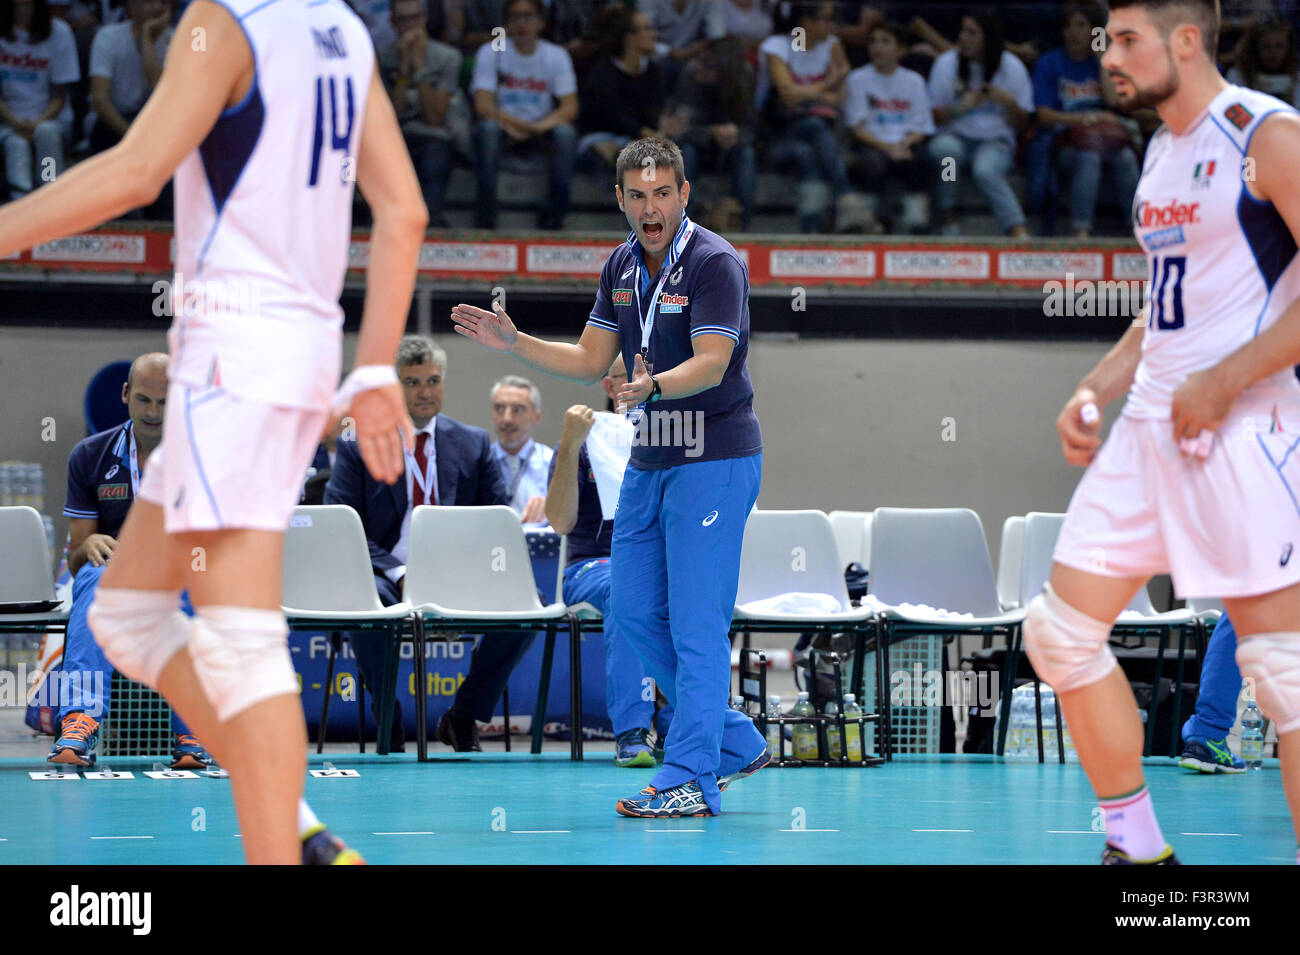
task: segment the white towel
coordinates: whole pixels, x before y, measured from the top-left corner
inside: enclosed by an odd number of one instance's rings
[[[788,593],[745,603],[738,606],[742,611],[755,615],[780,614],[816,614],[827,615],[845,612],[852,609],[843,605],[839,598],[828,594],[818,593]]]
[[[624,416],[607,412],[597,412],[585,444],[594,475],[604,520],[613,520],[623,478],[630,456],[635,426]]]
[[[893,605],[887,604],[872,594],[867,594],[861,601],[862,605],[880,611],[892,609],[911,617],[923,618],[961,620],[974,618],[974,614],[962,612],[951,612],[941,608],[934,608],[927,605],[904,603]]]

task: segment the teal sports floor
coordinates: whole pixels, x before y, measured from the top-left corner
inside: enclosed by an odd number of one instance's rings
[[[598,750],[576,765],[563,753],[538,755],[490,753],[417,764],[412,756],[337,754],[311,757],[311,770],[355,770],[358,776],[307,778],[306,795],[322,820],[375,864],[533,863],[714,864],[864,863],[1093,864],[1104,844],[1094,825],[1094,799],[1078,764],[1006,762],[979,756],[902,756],[886,766],[854,769],[769,768],[732,786],[724,796],[724,813],[715,819],[631,820],[614,813],[614,801],[647,783],[653,771],[618,769]],[[211,778],[149,779],[143,772],[164,768],[142,759],[109,760],[95,769],[134,773],[134,779],[32,779],[28,773],[45,770],[39,760],[0,759],[0,864],[238,864],[242,857],[228,779]],[[1295,843],[1275,759],[1260,772],[1237,776],[1202,776],[1179,769],[1171,759],[1149,759],[1146,773],[1166,836],[1186,864],[1295,864]]]

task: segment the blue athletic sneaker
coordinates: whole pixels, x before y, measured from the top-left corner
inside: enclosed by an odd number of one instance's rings
[[[634,797],[620,799],[616,804],[616,811],[622,815],[634,817],[665,818],[715,815],[706,804],[699,783],[692,781],[681,785],[658,791],[653,787],[647,787]]]
[[[772,754],[765,748],[760,755],[738,772],[727,774],[718,778],[718,786],[720,791],[725,791],[729,784],[743,778],[748,777],[766,766],[772,761]]]
[[[59,738],[54,744],[47,758],[47,762],[68,764],[76,766],[93,766],[96,760],[95,749],[98,741],[100,726],[98,721],[82,712],[71,713],[63,719]]]
[[[175,738],[170,769],[205,769],[213,763],[212,757],[193,735],[177,733]]]
[[[302,865],[366,865],[364,858],[355,850],[350,848],[340,839],[332,834],[322,825],[318,825],[302,837]]]
[[[1212,740],[1202,737],[1193,737],[1185,741],[1184,750],[1179,761],[1179,766],[1185,768],[1208,774],[1219,773],[1243,773],[1247,770],[1244,761],[1233,753],[1228,746],[1226,738],[1221,740]]]
[[[628,768],[653,767],[656,761],[650,742],[650,731],[645,728],[634,728],[618,735],[616,739],[616,751],[615,762],[617,766]]]

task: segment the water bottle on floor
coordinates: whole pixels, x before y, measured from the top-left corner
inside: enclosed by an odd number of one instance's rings
[[[1262,759],[1264,738],[1261,730],[1262,724],[1262,714],[1256,704],[1255,700],[1251,697],[1242,716],[1242,731],[1240,747],[1241,757],[1249,770],[1258,770],[1262,769]]]
[[[818,758],[817,732],[815,726],[811,724],[800,723],[793,726],[793,753],[795,758],[803,760],[813,760]],[[798,700],[791,712],[792,717],[810,717],[815,716],[815,711],[808,698],[808,692],[802,690],[798,695]]]
[[[732,699],[732,709],[742,712],[745,712],[745,703],[742,695],[735,695]]]
[[[826,703],[825,715],[826,719],[824,724],[827,737],[827,750],[829,759],[838,761],[843,754],[843,750],[838,721],[839,711],[839,706],[833,699]]]
[[[861,724],[853,722],[846,724],[847,750],[847,755],[850,761],[861,761],[863,753],[861,730]],[[856,702],[855,694],[845,694],[844,699],[843,714],[847,720],[863,716],[863,710]]]
[[[766,728],[766,737],[768,750],[774,757],[780,755],[780,743],[781,725],[773,721],[781,718],[781,700],[779,695],[770,695],[766,716],[769,721]]]

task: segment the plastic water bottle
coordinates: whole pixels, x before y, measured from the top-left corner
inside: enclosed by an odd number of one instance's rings
[[[826,720],[825,725],[827,737],[827,746],[828,758],[832,760],[839,760],[843,753],[838,721],[839,707],[835,700],[827,701],[825,713]]]
[[[849,722],[846,726],[847,747],[847,756],[852,761],[861,761],[863,754],[861,724]],[[843,713],[846,719],[855,718],[863,715],[863,710],[856,702],[855,694],[846,694],[844,698]]]
[[[813,724],[794,724],[793,731],[793,755],[799,760],[813,760],[818,758],[817,730]],[[798,693],[798,700],[791,712],[792,717],[810,717],[815,716],[815,710],[810,702],[806,690]]]
[[[1262,769],[1263,735],[1261,730],[1262,722],[1262,715],[1254,699],[1250,698],[1242,716],[1241,757],[1245,762],[1248,769],[1257,770]]]
[[[732,699],[732,709],[742,712],[745,712],[745,703],[743,695],[734,695]]]
[[[781,749],[780,745],[781,725],[773,721],[781,718],[781,699],[779,695],[770,695],[766,716],[768,720],[766,735],[768,750],[773,756],[779,755]]]

